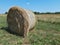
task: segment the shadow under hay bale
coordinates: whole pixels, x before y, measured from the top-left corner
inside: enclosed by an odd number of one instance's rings
[[[10,30],[8,27],[1,27],[0,29],[7,31],[9,33],[14,35],[23,37],[23,36],[11,31]]]
[[[14,7],[10,8],[10,9],[7,16],[8,29],[12,32],[16,33],[25,37],[26,36],[28,35],[29,30],[34,28],[36,20],[35,21],[35,16],[32,12],[25,9],[24,9],[17,7]]]

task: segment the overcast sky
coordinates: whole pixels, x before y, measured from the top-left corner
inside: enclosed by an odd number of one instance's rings
[[[26,9],[34,11],[43,12],[59,12],[60,10],[60,0],[0,0],[0,13],[3,13],[9,10],[10,7],[15,6],[19,6]]]

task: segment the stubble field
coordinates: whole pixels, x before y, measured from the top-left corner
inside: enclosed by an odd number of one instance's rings
[[[38,14],[40,15],[36,15],[36,18],[37,22],[34,30],[30,32],[29,33],[28,40],[29,38],[29,43],[27,44],[34,45],[60,45],[60,14]],[[8,32],[7,28],[6,30],[7,25],[6,16],[7,15],[3,14],[1,15],[0,16],[0,45],[20,45],[24,42],[22,37],[19,36]]]

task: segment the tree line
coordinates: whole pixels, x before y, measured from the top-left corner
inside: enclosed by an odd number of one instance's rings
[[[60,14],[60,12],[45,12],[47,13],[43,12],[44,13],[36,12],[32,12],[35,14]],[[8,12],[5,12],[5,14],[8,14]]]
[[[42,13],[38,12],[34,12],[34,14],[60,14],[60,12],[44,12]]]

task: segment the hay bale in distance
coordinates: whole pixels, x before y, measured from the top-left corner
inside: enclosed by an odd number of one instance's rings
[[[12,7],[11,9],[10,7],[7,17],[8,28],[11,29],[9,30],[16,33],[25,37],[26,36],[28,35],[29,30],[33,28],[35,25],[36,19],[35,21],[35,16],[31,11],[17,7]]]

